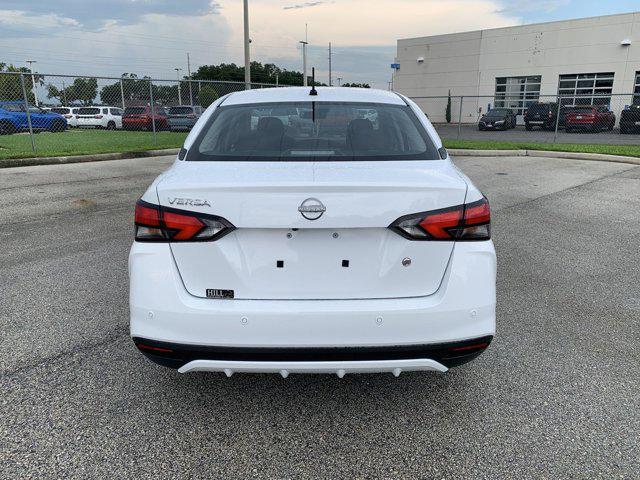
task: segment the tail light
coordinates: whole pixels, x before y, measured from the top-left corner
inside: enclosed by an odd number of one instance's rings
[[[103,117],[103,115],[94,115],[94,118],[97,119],[102,119]]]
[[[146,242],[182,242],[213,241],[219,239],[236,228],[226,220],[217,216],[175,209],[152,204],[138,200],[135,210],[135,240]]]
[[[490,208],[487,200],[484,196],[481,200],[471,203],[425,212],[403,216],[391,224],[390,228],[406,238],[413,240],[436,241],[478,241],[490,239]]]

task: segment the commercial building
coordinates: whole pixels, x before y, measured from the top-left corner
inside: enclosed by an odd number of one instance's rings
[[[462,121],[468,123],[475,122],[481,112],[493,107],[507,107],[515,110],[520,121],[527,106],[534,101],[556,101],[554,97],[561,95],[562,105],[608,105],[616,113],[635,100],[640,103],[640,12],[632,13],[467,32],[398,40],[393,83],[394,90],[409,96],[418,103],[434,122],[445,122],[446,98],[450,90],[452,96],[465,96],[462,105]],[[452,104],[452,119],[457,121],[460,110],[460,101],[454,97]]]

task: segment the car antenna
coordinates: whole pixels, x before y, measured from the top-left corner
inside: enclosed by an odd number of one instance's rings
[[[312,87],[310,92],[309,95],[313,96],[317,96],[317,91],[315,88],[315,67],[312,67],[312,80],[311,78]]]

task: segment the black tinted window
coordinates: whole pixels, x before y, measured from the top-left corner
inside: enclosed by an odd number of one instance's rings
[[[405,160],[422,160],[439,159],[439,155],[433,143],[411,109],[402,105],[313,102],[304,103],[239,105],[218,108],[205,126],[187,155],[187,160],[254,161],[294,161]]]
[[[124,114],[140,114],[145,113],[146,110],[145,107],[129,107],[125,109]]]
[[[93,115],[101,113],[99,108],[79,108],[78,110],[78,114],[81,115]]]
[[[170,107],[168,111],[169,114],[177,115],[194,114],[193,109],[192,107],[184,106],[177,106],[175,107]]]

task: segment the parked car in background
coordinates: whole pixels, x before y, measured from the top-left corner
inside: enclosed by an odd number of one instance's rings
[[[146,105],[144,106],[133,106],[125,108],[122,118],[123,129],[128,130],[152,130],[154,123],[156,130],[168,130],[168,119],[161,107],[154,108],[153,113],[150,106]]]
[[[620,121],[620,134],[636,133],[640,132],[640,104],[634,104],[621,112]]]
[[[76,107],[70,107],[62,106],[60,107],[52,107],[49,111],[62,115],[66,119],[68,127],[78,127],[78,120],[76,115],[78,108]]]
[[[616,120],[615,114],[609,110],[608,106],[577,106],[572,108],[566,115],[565,122],[565,130],[567,133],[575,131],[587,131],[596,132],[606,130],[610,131],[613,130]]]
[[[171,131],[180,130],[190,130],[194,125],[203,112],[203,108],[196,105],[192,106],[183,105],[179,106],[168,107],[168,126]]]
[[[29,130],[27,112],[23,101],[5,101],[0,103],[0,134],[10,134]],[[60,114],[45,111],[38,107],[29,106],[29,114],[33,131],[50,131],[55,132],[64,131],[67,127],[66,119]]]
[[[513,110],[505,108],[494,108],[483,115],[479,121],[478,128],[479,130],[496,129],[504,130],[511,129],[516,127],[516,115]]]
[[[535,127],[548,130],[555,130],[556,126],[556,120],[558,123],[558,128],[563,128],[565,124],[565,118],[568,110],[566,106],[560,109],[560,119],[557,118],[558,112],[558,104],[554,102],[538,102],[530,105],[525,112],[524,117],[525,126],[526,130],[531,130]]]
[[[99,128],[111,130],[120,129],[122,128],[122,109],[117,107],[93,106],[86,107],[80,107],[77,111],[77,117],[78,127]]]

